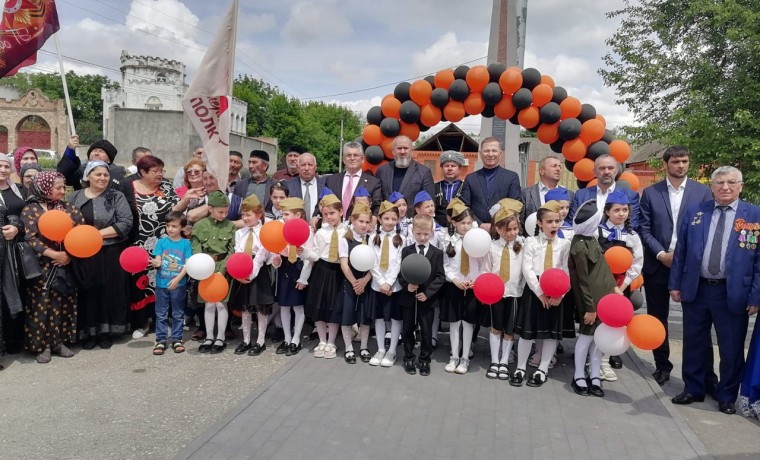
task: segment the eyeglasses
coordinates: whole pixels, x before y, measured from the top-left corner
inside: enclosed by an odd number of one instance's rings
[[[719,181],[714,181],[713,180],[712,185],[716,186],[719,188],[721,188],[727,185],[729,188],[733,188],[740,184],[744,183],[743,182],[735,180],[717,180]]]
[[[203,170],[191,169],[189,170],[187,170],[186,173],[188,175],[198,175],[203,173],[204,172]]]
[[[155,175],[163,174],[166,171],[163,169],[156,170],[151,169],[151,170],[147,171]]]

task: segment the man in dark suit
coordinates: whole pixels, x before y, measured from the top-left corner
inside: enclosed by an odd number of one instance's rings
[[[432,173],[430,169],[412,159],[412,140],[406,136],[400,135],[393,140],[393,148],[394,160],[377,168],[376,177],[380,180],[383,200],[387,200],[394,191],[399,192],[410,201],[419,191],[426,190],[431,197],[435,194]],[[407,212],[407,217],[412,217],[415,209],[409,205]]]
[[[615,179],[619,166],[618,162],[614,158],[609,155],[601,155],[594,162],[594,172],[598,182],[596,186],[581,189],[576,192],[571,204],[570,210],[565,220],[568,224],[572,223],[575,212],[582,203],[592,199],[596,199],[598,206],[598,212],[603,214],[607,196],[618,188]],[[633,229],[638,230],[639,226],[639,194],[627,188],[622,190],[626,195],[630,204],[630,221]]]
[[[345,173],[338,173],[327,176],[325,183],[337,197],[341,198],[344,212],[344,217],[350,215],[350,203],[356,188],[360,186],[365,188],[369,192],[371,199],[371,210],[375,215],[382,199],[382,194],[380,181],[370,173],[361,170],[364,157],[363,149],[361,144],[357,142],[349,142],[343,145],[343,162],[345,166]]]
[[[670,299],[668,288],[668,282],[677,240],[677,230],[682,222],[685,210],[690,206],[711,200],[712,196],[709,187],[686,177],[689,167],[689,149],[681,146],[674,146],[665,150],[662,159],[666,169],[667,176],[665,180],[656,183],[643,190],[640,206],[640,234],[644,249],[644,260],[643,271],[647,310],[648,314],[655,316],[663,323],[666,331],[666,338],[663,344],[653,351],[656,369],[653,375],[658,384],[662,385],[669,379],[673,366],[669,359],[670,352],[667,334]],[[713,362],[712,348],[709,348],[709,357],[705,357],[709,363]],[[708,386],[713,386],[718,377],[709,378]]]
[[[756,314],[760,306],[760,209],[739,199],[743,184],[741,171],[732,166],[724,166],[715,170],[711,177],[711,189],[715,199],[687,208],[678,231],[678,239],[671,269],[669,285],[671,299],[683,304],[683,358],[682,373],[685,386],[684,391],[672,399],[673,404],[689,404],[703,401],[707,391],[705,379],[710,370],[704,358],[710,345],[711,328],[715,327],[720,357],[720,378],[712,396],[718,403],[719,411],[728,414],[735,413],[735,404],[744,370],[744,345],[748,324],[748,315]]]
[[[269,192],[273,181],[267,174],[269,163],[269,154],[262,150],[254,150],[250,152],[248,166],[250,177],[244,180],[239,180],[235,186],[233,193],[242,199],[250,195],[255,194],[266,211],[270,210],[271,206],[269,198]]]
[[[309,152],[305,152],[299,156],[298,161],[299,173],[299,177],[290,180],[286,183],[289,191],[289,196],[303,199],[304,203],[307,221],[312,221],[312,218],[319,214],[318,204],[319,200],[319,194],[325,186],[325,178],[317,177],[317,164],[315,156]]]
[[[482,168],[468,175],[465,179],[461,198],[472,210],[480,227],[489,230],[491,218],[489,211],[498,201],[504,198],[510,198],[521,201],[521,190],[519,178],[517,174],[500,166],[504,151],[501,143],[496,137],[488,137],[481,142],[480,151],[481,160],[483,164]]]
[[[435,194],[432,195],[436,206],[435,213],[435,220],[441,227],[447,227],[448,223],[446,209],[451,200],[455,198],[459,198],[463,189],[464,183],[459,177],[461,168],[467,163],[463,154],[453,150],[443,151],[439,160],[442,172],[443,179],[435,184]]]
[[[522,189],[522,199],[524,206],[521,215],[521,222],[525,222],[525,218],[529,215],[536,212],[545,202],[545,196],[548,191],[558,187],[562,172],[563,164],[558,157],[551,155],[540,160],[538,165],[539,181],[533,185]],[[569,201],[573,202],[574,193],[573,191],[568,190]]]

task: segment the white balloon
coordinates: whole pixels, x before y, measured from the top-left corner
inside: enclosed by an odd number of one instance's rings
[[[605,324],[600,324],[597,328],[594,334],[594,341],[599,350],[605,354],[615,356],[623,354],[630,346],[630,340],[628,339],[626,327],[613,328]]]
[[[215,270],[215,264],[214,259],[209,255],[204,253],[200,253],[191,256],[186,263],[186,270],[188,275],[195,280],[203,280],[211,277]]]
[[[481,228],[472,228],[464,235],[463,242],[463,246],[467,253],[472,257],[483,257],[489,252],[492,239],[489,233],[485,230]]]
[[[368,245],[360,244],[351,251],[349,255],[349,260],[352,267],[358,271],[368,271],[373,268],[375,261],[375,252],[372,247]]]
[[[535,212],[526,217],[524,225],[527,236],[534,236],[535,234],[537,223],[537,214]]]

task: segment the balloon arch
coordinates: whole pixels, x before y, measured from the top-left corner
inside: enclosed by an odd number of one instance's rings
[[[568,95],[564,88],[555,85],[553,78],[532,68],[521,69],[494,63],[487,66],[460,66],[453,70],[445,69],[412,83],[402,82],[396,86],[393,93],[385,96],[379,106],[372,107],[367,114],[367,123],[362,134],[365,151],[364,169],[374,172],[378,166],[392,159],[392,143],[395,136],[404,135],[415,141],[421,134],[442,121],[459,122],[467,116],[480,114],[485,117],[495,117],[509,121],[535,133],[539,140],[564,157],[566,167],[574,174],[580,187],[594,184],[593,160],[607,153],[621,163],[625,163],[630,155],[630,146],[626,141],[614,138],[613,133],[607,129],[604,117],[590,104],[583,104],[577,98]],[[627,171],[619,179],[628,183],[634,190],[638,189],[638,178]]]

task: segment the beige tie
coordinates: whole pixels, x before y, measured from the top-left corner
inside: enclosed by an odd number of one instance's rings
[[[552,240],[548,238],[546,249],[544,263],[544,271],[548,270],[552,268],[553,268],[553,251]]]
[[[463,275],[467,276],[470,272],[469,263],[469,256],[466,251],[464,247],[464,245],[462,245],[462,250],[460,258],[460,271]]]
[[[504,283],[509,282],[511,270],[510,266],[511,260],[509,244],[507,242],[503,249],[500,265],[500,270],[499,275]]]
[[[295,246],[293,245],[289,245],[288,260],[291,264],[295,263],[297,260],[297,250]]]
[[[386,272],[389,267],[389,236],[386,234],[383,239],[381,249],[380,267],[381,271]]]
[[[332,235],[329,249],[328,260],[331,262],[338,262],[338,233],[337,229],[334,229]]]
[[[253,230],[250,230],[244,247],[244,252],[249,255],[252,255],[253,249],[253,243],[254,239],[253,237],[254,233]]]

